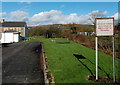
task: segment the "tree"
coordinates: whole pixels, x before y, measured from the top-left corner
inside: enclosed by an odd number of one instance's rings
[[[31,36],[41,36],[46,34],[46,29],[45,29],[41,27],[34,27],[36,28],[32,28],[28,30],[28,35]]]
[[[52,37],[61,37],[62,31],[62,29],[61,28],[57,28],[53,25],[51,25],[47,31],[47,35],[48,34],[52,35]]]
[[[77,30],[74,22],[72,25],[71,23],[71,28],[69,29],[71,29],[73,34],[77,34],[76,30]]]
[[[105,16],[107,13],[107,11],[101,12],[98,10],[94,11],[93,10],[90,14],[89,12],[89,18],[88,19],[91,23],[91,24],[95,25],[95,18],[100,18],[105,17]]]

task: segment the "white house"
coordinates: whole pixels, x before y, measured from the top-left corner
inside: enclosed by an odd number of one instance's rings
[[[87,36],[91,36],[95,34],[96,33],[92,31],[90,32],[77,32],[77,34],[79,34]]]
[[[15,43],[16,41],[21,40],[18,38],[18,40],[17,39],[17,37],[21,36],[23,40],[28,39],[28,30],[26,22],[22,21],[5,21],[4,19],[0,19],[0,38],[2,43],[5,39],[5,42],[7,42],[6,39],[10,42],[9,40],[12,40],[10,39],[14,37],[15,38],[16,36]],[[5,34],[5,38],[4,36]]]

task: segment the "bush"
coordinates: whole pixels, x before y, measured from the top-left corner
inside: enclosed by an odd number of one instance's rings
[[[80,44],[84,45],[85,46],[90,48],[95,49],[95,36],[90,36],[90,37],[78,34],[72,34],[66,37],[68,38],[68,39]],[[99,37],[98,41],[98,45],[99,51],[103,52],[112,56],[112,37]],[[116,55],[116,56],[120,58],[118,54],[118,52],[117,52],[120,47],[117,45],[119,44],[117,40],[119,39],[115,40],[116,42],[115,43],[115,47],[116,51],[115,49]]]

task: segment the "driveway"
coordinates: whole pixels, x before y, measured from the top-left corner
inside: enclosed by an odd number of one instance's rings
[[[40,68],[40,57],[41,47],[40,42],[20,42],[22,43],[17,43],[11,44],[7,47],[3,47],[2,50],[2,80],[3,84],[6,83],[12,83],[16,84],[21,83],[27,84],[26,83],[30,84],[31,83],[43,83],[44,81],[43,71]]]

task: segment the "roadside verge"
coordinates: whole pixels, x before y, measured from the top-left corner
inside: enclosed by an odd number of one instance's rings
[[[48,85],[52,83],[52,84],[56,83],[54,82],[54,78],[51,71],[49,70],[48,69],[48,59],[43,47],[43,43],[41,43],[41,51],[40,55],[41,55],[40,59],[41,65],[40,67],[43,71],[44,77],[44,81],[45,85]]]

